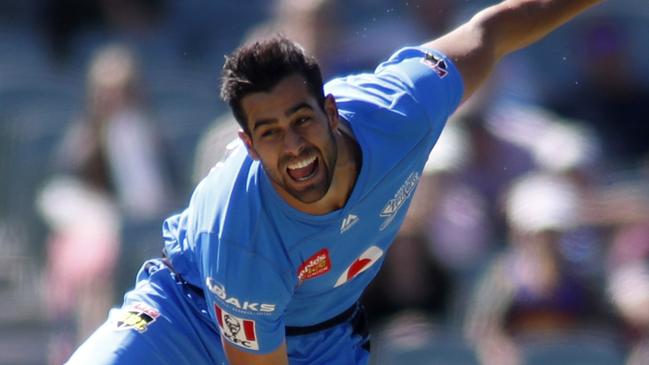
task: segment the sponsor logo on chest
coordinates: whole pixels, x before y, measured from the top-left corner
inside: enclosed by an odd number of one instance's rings
[[[211,292],[224,302],[233,306],[237,310],[243,313],[271,313],[275,310],[276,306],[275,304],[262,303],[253,301],[241,300],[233,296],[229,296],[226,292],[225,286],[217,282],[212,277],[206,277],[206,285],[210,292]]]
[[[323,275],[328,272],[331,268],[331,262],[328,249],[324,248],[315,254],[307,259],[302,264],[298,269],[298,278],[300,284],[305,280],[317,277]]]

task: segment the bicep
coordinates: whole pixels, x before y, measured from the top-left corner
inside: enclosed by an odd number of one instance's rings
[[[284,342],[275,350],[273,352],[265,354],[257,354],[244,351],[239,349],[226,340],[222,340],[222,344],[228,360],[230,364],[235,365],[288,365],[288,360],[286,348],[286,343]]]
[[[489,76],[501,56],[492,45],[490,39],[486,33],[481,17],[485,15],[479,14],[471,20],[447,34],[435,40],[426,43],[422,46],[437,50],[444,54],[451,59],[461,74],[464,85],[464,93],[462,99],[463,102],[472,95]]]

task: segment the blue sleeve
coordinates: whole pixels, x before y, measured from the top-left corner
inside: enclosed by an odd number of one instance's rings
[[[449,116],[456,110],[463,96],[463,83],[459,72],[448,58],[435,51],[420,47],[401,49],[377,67],[374,73],[359,74],[333,80],[325,85],[325,92],[334,95],[340,114],[350,125],[357,139],[363,148],[364,168],[372,172],[373,180],[381,179],[384,174],[399,166],[406,160],[416,162],[417,168],[423,167],[440,135]]]
[[[460,73],[452,62],[444,55],[436,51],[421,47],[414,47],[410,48],[404,48],[395,53],[386,61],[380,64],[374,72],[378,77],[394,84],[408,94],[424,109],[430,120],[434,123],[444,123],[449,116],[456,110],[463,96],[464,88]],[[393,109],[398,109],[398,105],[393,105]]]
[[[254,252],[248,251],[240,246],[221,241],[216,255],[210,255],[212,262],[205,264],[205,291],[212,310],[211,314],[216,322],[224,339],[243,350],[255,353],[268,353],[274,351],[284,341],[285,325],[283,315],[292,295],[290,285],[278,269],[276,264]],[[200,240],[215,240],[212,235],[204,234]]]
[[[422,138],[428,136],[436,140],[443,128],[447,119],[457,108],[462,98],[464,90],[461,76],[453,63],[445,56],[438,52],[421,47],[402,48],[377,67],[374,73],[359,74],[333,80],[325,85],[325,92],[333,94],[336,98],[341,115],[350,122],[370,124],[365,128],[380,129],[385,133],[397,137],[411,138],[416,135]]]

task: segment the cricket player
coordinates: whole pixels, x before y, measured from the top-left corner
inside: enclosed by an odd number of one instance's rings
[[[122,308],[112,310],[107,321],[74,354],[68,364],[368,364],[370,347],[369,334],[358,298],[377,273],[405,215],[427,159],[451,113],[479,87],[502,57],[534,42],[599,1],[595,0],[504,0],[477,13],[468,22],[440,38],[417,46],[400,49],[379,65],[373,73],[350,75],[323,83],[318,63],[290,40],[281,37],[243,46],[227,57],[223,70],[222,99],[227,102],[240,126],[240,144],[230,146],[230,152],[197,187],[186,210],[164,222],[165,258],[147,261],[139,273],[136,287],[126,294]]]

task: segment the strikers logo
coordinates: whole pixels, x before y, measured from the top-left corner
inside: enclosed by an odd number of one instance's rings
[[[380,217],[386,218],[380,227],[381,231],[385,229],[392,221],[395,217],[397,213],[416,188],[419,181],[420,177],[418,172],[412,172],[394,195],[393,199],[389,200],[380,213]]]
[[[123,309],[120,314],[118,319],[114,322],[116,330],[123,330],[134,329],[141,333],[145,332],[148,328],[160,315],[159,311],[143,303],[137,303],[125,309]]]
[[[300,283],[305,280],[317,277],[322,275],[326,273],[330,270],[331,266],[331,262],[328,250],[324,248],[303,262],[301,266],[298,269],[298,279]]]
[[[234,345],[247,349],[254,350],[259,350],[259,346],[256,335],[255,321],[243,319],[226,312],[216,305],[214,305],[217,320],[222,336]]]
[[[442,59],[431,53],[426,53],[425,57],[422,59],[422,63],[432,68],[435,73],[441,78],[446,77],[448,73],[447,66],[446,62]]]

